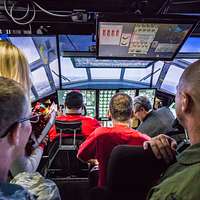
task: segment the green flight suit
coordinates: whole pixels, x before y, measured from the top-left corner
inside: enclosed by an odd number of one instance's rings
[[[160,182],[157,186],[153,187],[150,191],[147,199],[154,200],[200,200],[200,143],[188,147],[185,151],[183,151],[177,158],[177,162],[170,166],[165,173]]]

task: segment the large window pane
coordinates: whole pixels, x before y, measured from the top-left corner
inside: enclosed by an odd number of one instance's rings
[[[165,77],[161,86],[161,90],[162,89],[170,93],[175,94],[176,94],[176,87],[178,84],[178,82],[184,70],[184,69],[178,67],[174,65],[171,65]]]
[[[80,68],[74,68],[73,63],[72,63],[70,58],[65,57],[61,57],[61,73],[62,85],[66,84],[67,83],[76,82],[86,80],[88,79],[86,71],[86,69]]]
[[[164,63],[165,62],[159,61],[157,62],[156,62],[154,66],[153,81],[153,86],[155,86],[157,82],[163,67]]]
[[[11,42],[20,49],[22,50],[25,55],[27,59],[29,64],[39,59],[40,59],[40,55],[39,54],[31,37],[10,37]]]
[[[145,83],[149,83],[150,85],[150,78],[152,71],[152,66],[147,67],[149,68],[143,68],[127,69],[125,70],[124,79],[126,80],[140,82]]]
[[[52,91],[47,75],[43,67],[41,67],[36,70],[32,71],[32,80],[35,87],[37,91],[39,96],[42,97],[51,93]]]
[[[59,88],[59,72],[58,63],[58,59],[55,60],[49,64],[52,74],[56,88]]]
[[[91,70],[91,78],[94,79],[120,79],[121,69],[114,69],[108,68],[94,69],[94,68],[89,70]]]

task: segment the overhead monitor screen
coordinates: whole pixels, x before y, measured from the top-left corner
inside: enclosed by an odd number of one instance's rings
[[[176,87],[178,84],[178,82],[184,70],[184,69],[181,68],[174,65],[171,65],[162,83],[161,88],[163,90],[172,94],[176,94]]]
[[[127,94],[132,97],[133,100],[136,95],[136,90],[130,89],[120,89],[119,92],[123,92],[123,93]]]
[[[99,101],[98,103],[99,107],[98,105],[99,109],[99,119],[102,120],[108,120],[109,108],[109,104],[112,97],[116,92],[116,90],[99,90]]]
[[[146,96],[150,101],[153,108],[155,96],[156,90],[154,89],[140,89],[139,92],[139,96]]]
[[[96,117],[96,91],[94,90],[80,90],[81,94],[82,92],[85,108],[86,106],[86,114],[87,116]],[[67,93],[71,92],[73,90],[59,90],[57,91],[58,97],[58,102],[60,107],[62,105],[63,108],[64,104]]]
[[[161,22],[157,23],[152,21],[150,22],[148,21],[144,23],[138,22],[133,23],[131,22],[114,22],[102,20],[98,24],[97,47],[97,56],[100,58],[127,58],[163,60],[172,60],[175,56],[185,40],[189,35],[193,28],[193,23],[182,22],[176,23],[172,21],[168,23]]]

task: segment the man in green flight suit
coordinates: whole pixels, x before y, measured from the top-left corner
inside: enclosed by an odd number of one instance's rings
[[[176,102],[176,112],[178,119],[185,129],[186,129],[190,139],[191,146],[182,152],[177,158],[177,162],[170,166],[167,170],[157,186],[153,187],[149,193],[148,199],[153,200],[200,200],[200,60],[199,60],[188,67],[183,73],[180,79],[177,87]]]

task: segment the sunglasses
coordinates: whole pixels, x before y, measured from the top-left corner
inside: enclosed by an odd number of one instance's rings
[[[39,122],[39,119],[41,114],[37,114],[35,115],[31,115],[28,117],[20,119],[15,122],[9,127],[7,129],[3,135],[1,136],[0,137],[1,138],[5,138],[3,137],[7,136],[7,134],[17,125],[15,124],[22,123],[28,121],[32,122],[30,123],[35,123]]]

